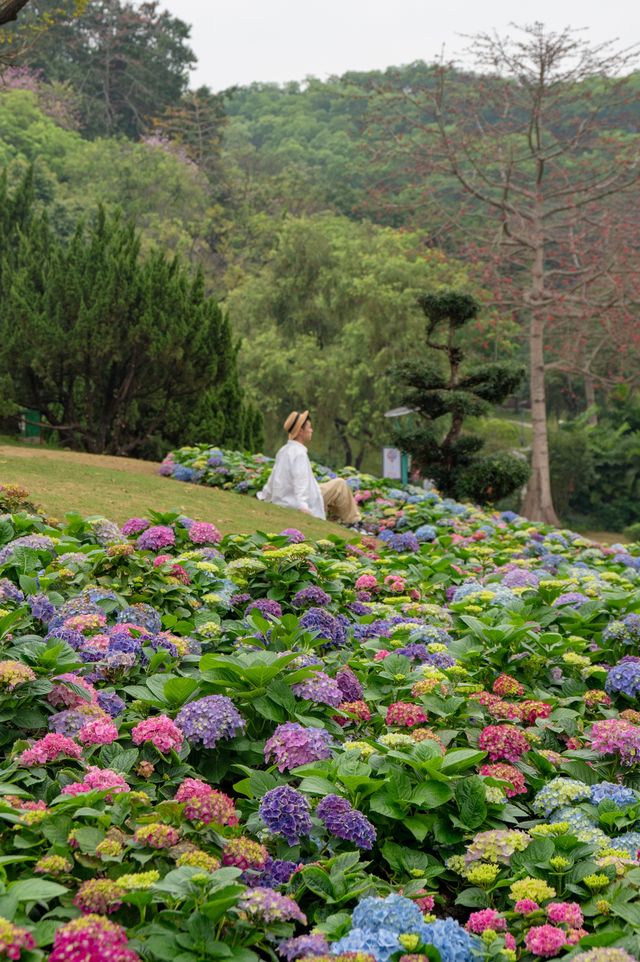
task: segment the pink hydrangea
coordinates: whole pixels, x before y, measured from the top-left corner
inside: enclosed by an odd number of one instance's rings
[[[134,841],[139,844],[156,849],[164,849],[173,847],[179,842],[180,834],[177,829],[172,826],[158,822],[155,822],[139,826],[134,835]]]
[[[97,692],[93,685],[80,676],[73,673],[64,673],[55,677],[53,681],[58,682],[47,695],[48,702],[55,707],[76,708],[85,704],[89,701],[94,703],[97,699]],[[71,684],[85,692],[86,698],[74,691],[66,685]]]
[[[364,574],[359,576],[355,583],[355,589],[360,591],[361,590],[370,591],[376,589],[378,585],[376,577],[368,574]]]
[[[411,727],[427,722],[427,716],[422,708],[418,705],[410,703],[401,702],[397,702],[388,706],[386,717],[386,725],[398,725],[406,727]]]
[[[82,755],[82,748],[69,737],[53,732],[35,741],[32,746],[21,753],[18,758],[18,764],[26,766],[42,765],[57,760],[62,757],[69,757],[79,759]]]
[[[601,754],[618,754],[622,765],[629,766],[636,763],[640,757],[640,728],[621,718],[609,718],[595,722],[592,726],[590,734],[592,750]]]
[[[521,899],[516,902],[514,908],[514,913],[522,915],[527,915],[540,910],[540,905],[531,899]]]
[[[221,532],[212,523],[194,521],[189,528],[189,537],[192,542],[196,544],[216,544],[221,541],[222,537]]]
[[[378,662],[383,660],[390,655],[390,651],[386,649],[381,649],[375,653],[373,658],[374,662]]]
[[[519,770],[512,766],[504,763],[482,765],[479,771],[481,775],[490,777],[511,783],[508,785],[503,786],[506,796],[511,797],[526,793],[527,789],[524,775]]]
[[[584,920],[583,914],[578,903],[574,902],[555,902],[546,906],[546,911],[549,921],[557,925],[564,924],[573,929],[578,929],[582,927]]]
[[[528,951],[535,955],[550,957],[556,956],[567,944],[567,937],[565,931],[549,924],[538,926],[533,926],[527,933],[525,937],[525,943]]]
[[[15,925],[4,918],[0,918],[0,958],[6,958],[12,960],[19,960],[23,949],[30,950],[35,948],[35,941],[32,935],[25,929]]]
[[[497,932],[506,930],[507,925],[506,920],[494,909],[488,908],[483,910],[471,913],[465,927],[470,932],[480,935],[486,930],[490,929]]]
[[[104,915],[114,912],[122,905],[123,889],[114,881],[110,879],[90,879],[82,883],[73,901],[74,905],[86,914],[93,913]]]
[[[79,794],[96,790],[100,791],[109,790],[114,794],[119,794],[129,792],[130,788],[124,778],[118,773],[110,769],[102,769],[96,766],[89,766],[82,782],[71,783],[64,788],[64,794],[75,796]],[[111,795],[107,795],[107,800],[111,801]]]
[[[80,632],[84,634],[96,631],[105,626],[107,621],[105,613],[82,613],[68,617],[64,622],[64,627],[71,630]]]
[[[124,928],[97,914],[88,914],[62,925],[55,933],[53,949],[49,957],[49,962],[140,962],[139,956],[132,950],[127,947],[127,938]]]
[[[158,715],[139,722],[132,730],[132,741],[137,745],[147,742],[152,743],[157,750],[165,754],[172,750],[178,750],[181,746],[184,739],[183,733],[171,719],[164,715]]]
[[[238,824],[238,819],[233,800],[225,794],[212,788],[199,779],[186,778],[176,792],[175,800],[185,804],[184,815],[190,821],[232,826]]]
[[[78,740],[84,745],[104,745],[113,743],[118,737],[118,729],[109,716],[90,721],[81,728],[78,734]]]
[[[492,725],[484,728],[480,734],[477,747],[488,752],[491,761],[497,761],[503,759],[513,762],[517,761],[523,754],[529,750],[529,743],[523,733],[513,725]]]

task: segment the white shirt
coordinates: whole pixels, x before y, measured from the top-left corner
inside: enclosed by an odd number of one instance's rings
[[[277,453],[273,470],[266,485],[257,495],[258,499],[273,503],[280,506],[298,509],[306,509],[314,516],[322,519],[326,517],[324,503],[319,486],[313,474],[306,446],[296,440],[289,440]]]

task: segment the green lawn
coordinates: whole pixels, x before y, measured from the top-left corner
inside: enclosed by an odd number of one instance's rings
[[[36,502],[42,505],[48,514],[61,518],[68,512],[76,511],[84,515],[103,515],[120,523],[132,516],[145,515],[149,510],[164,511],[175,510],[200,520],[212,522],[225,534],[261,531],[277,532],[286,527],[297,527],[310,537],[319,538],[331,535],[358,537],[341,526],[307,517],[304,513],[262,503],[254,498],[171,480],[157,475],[158,464],[151,462],[3,443],[0,447],[0,484],[16,483],[27,488]]]

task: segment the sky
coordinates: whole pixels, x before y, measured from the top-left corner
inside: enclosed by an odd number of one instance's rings
[[[254,82],[285,82],[313,76],[322,79],[351,70],[383,69],[421,59],[431,63],[443,54],[448,61],[469,45],[461,34],[488,32],[508,33],[512,21],[520,25],[538,20],[550,29],[588,28],[582,36],[594,44],[618,38],[622,47],[640,42],[640,4],[635,0],[446,0],[161,0],[161,6],[191,25],[191,45],[199,60],[191,81],[192,88],[205,83],[215,91]]]

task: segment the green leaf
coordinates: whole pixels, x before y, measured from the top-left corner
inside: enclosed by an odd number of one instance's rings
[[[429,809],[435,808],[449,801],[453,795],[453,791],[450,785],[442,782],[431,780],[418,786],[413,792],[411,796],[411,802],[416,806]]]
[[[335,784],[328,780],[319,776],[310,776],[302,779],[299,788],[301,792],[310,794],[323,795],[333,794],[336,790]]]
[[[186,677],[178,677],[170,679],[164,684],[163,693],[164,700],[173,708],[182,706],[193,694],[198,687],[198,682],[194,678]]]
[[[326,901],[333,901],[334,897],[334,887],[330,877],[324,870],[317,866],[310,865],[304,868],[300,873],[307,887],[315,894]]]
[[[617,904],[615,900],[612,904],[612,911],[626,922],[635,928],[640,930],[640,905],[636,904],[622,903]]]
[[[487,808],[485,798],[485,788],[481,779],[475,775],[465,779],[459,783],[456,789],[456,798],[460,812],[460,820],[466,828],[472,830],[478,828],[485,820],[487,816]]]
[[[9,894],[19,902],[27,901],[42,902],[66,894],[68,889],[58,883],[43,879],[30,878],[20,880],[12,884],[9,890]]]
[[[486,752],[481,751],[469,748],[459,748],[447,752],[442,761],[441,771],[448,775],[456,774],[472,767],[476,767],[486,756]]]
[[[473,887],[464,890],[456,897],[455,904],[464,906],[469,908],[480,909],[489,906],[489,899],[487,893],[479,888]]]

